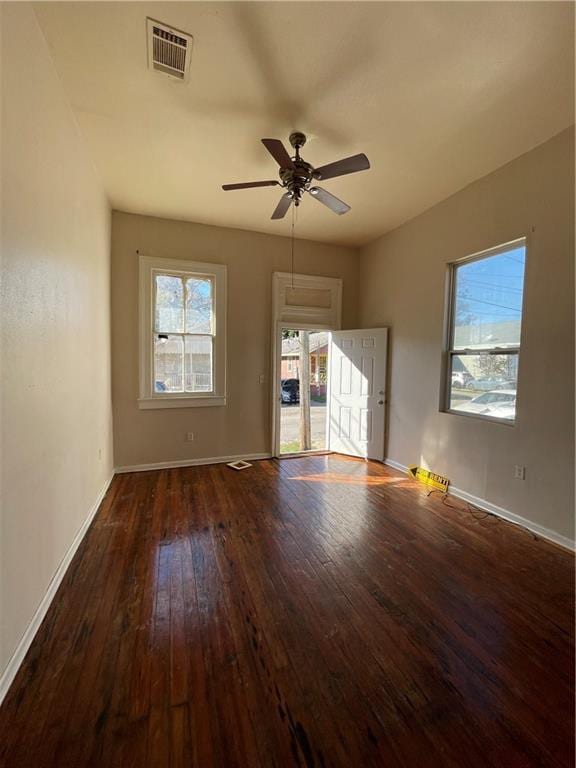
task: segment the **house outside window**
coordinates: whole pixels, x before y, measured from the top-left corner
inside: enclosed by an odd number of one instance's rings
[[[322,353],[319,357],[318,378],[320,384],[326,385],[327,381],[327,355]]]
[[[329,340],[329,333],[322,331],[313,334],[310,344],[310,370],[311,398],[325,400],[327,387],[327,355]],[[298,338],[289,337],[282,339],[281,364],[281,379],[291,378],[300,379],[300,359],[299,355],[300,349],[300,342]]]
[[[515,423],[523,306],[526,242],[523,238],[513,242],[475,255],[449,265],[449,300],[447,310],[447,332],[445,380],[443,411],[510,423]]]

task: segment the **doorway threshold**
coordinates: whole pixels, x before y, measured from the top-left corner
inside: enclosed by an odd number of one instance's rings
[[[310,450],[312,451],[307,451],[282,454],[276,457],[280,459],[291,458],[300,458],[310,456],[316,456],[329,455],[333,453],[332,451],[328,450]]]

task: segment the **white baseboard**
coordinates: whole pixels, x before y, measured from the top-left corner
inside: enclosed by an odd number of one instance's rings
[[[406,473],[408,469],[408,467],[401,464],[391,459],[386,458],[383,463],[386,465],[391,467],[399,471]]]
[[[196,466],[225,463],[241,460],[252,461],[272,458],[272,453],[260,453],[258,454],[246,454],[205,458],[179,460],[137,465],[117,467],[114,471],[119,474],[125,473],[136,472],[183,467]]]
[[[113,472],[98,495],[87,516],[54,574],[42,599],[33,617],[27,627],[18,645],[0,678],[0,705],[9,689],[23,661],[61,583],[72,560],[90,525],[114,477]]]
[[[456,487],[450,485],[449,492],[453,495],[472,504],[476,507],[529,530],[535,534],[556,544],[571,551],[575,551],[575,542],[569,538],[509,511],[505,509]],[[403,472],[407,472],[408,467],[390,459],[385,459],[384,464]]]

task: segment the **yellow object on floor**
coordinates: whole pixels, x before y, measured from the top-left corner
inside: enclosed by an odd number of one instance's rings
[[[447,492],[449,484],[449,479],[416,465],[408,466],[408,473],[410,476],[426,485],[434,487],[435,489]]]

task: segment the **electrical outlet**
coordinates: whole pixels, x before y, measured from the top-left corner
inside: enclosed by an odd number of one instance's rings
[[[192,432],[187,432],[186,435],[186,441],[189,442],[190,442],[194,440],[194,433]]]
[[[514,468],[514,479],[523,480],[525,479],[525,466],[521,465],[515,465]]]
[[[266,383],[266,378],[265,374],[260,374],[259,379],[259,383],[262,384]]]

